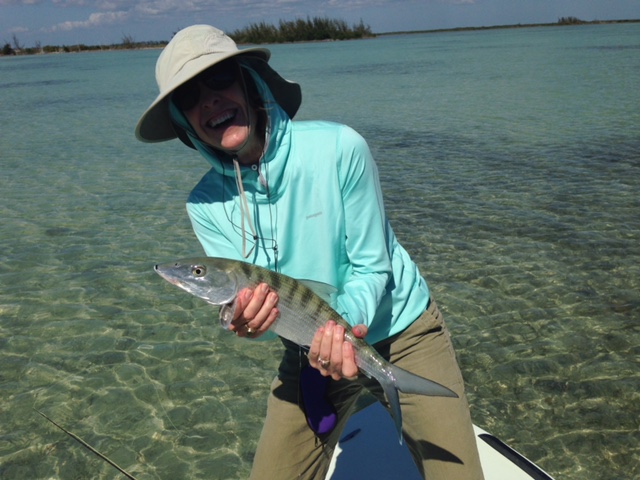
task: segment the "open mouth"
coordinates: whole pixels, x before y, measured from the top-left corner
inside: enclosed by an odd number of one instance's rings
[[[236,117],[236,111],[226,111],[221,114],[212,118],[208,121],[206,125],[210,128],[215,129],[226,126],[228,124]]]

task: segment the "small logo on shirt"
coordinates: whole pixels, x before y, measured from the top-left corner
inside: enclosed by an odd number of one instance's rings
[[[307,216],[306,219],[311,219],[322,215],[324,213],[321,211]]]

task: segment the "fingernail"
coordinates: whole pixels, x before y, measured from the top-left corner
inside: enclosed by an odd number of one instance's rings
[[[269,291],[269,286],[267,284],[263,284],[262,283],[261,288],[264,293],[268,293]]]
[[[354,334],[359,337],[360,336],[362,335],[362,331],[360,327],[354,327],[353,330]]]
[[[335,329],[334,330],[335,335],[338,339],[344,336],[344,328],[340,325],[336,325]]]
[[[268,301],[272,303],[275,303],[277,299],[277,295],[275,293],[271,292],[268,296]]]

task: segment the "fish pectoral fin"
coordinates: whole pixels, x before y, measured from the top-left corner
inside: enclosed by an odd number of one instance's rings
[[[230,304],[226,304],[221,306],[219,313],[219,317],[221,325],[224,329],[228,330],[230,326],[234,316],[236,307],[236,303],[235,301]]]

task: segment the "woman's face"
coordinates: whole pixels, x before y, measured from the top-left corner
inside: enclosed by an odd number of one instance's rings
[[[240,163],[256,163],[259,159],[262,146],[255,133],[256,116],[254,111],[248,106],[241,81],[238,78],[239,72],[234,63],[231,67],[223,63],[209,69],[178,89],[174,95],[174,100],[201,140],[214,148],[238,155]]]

